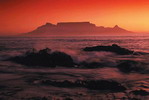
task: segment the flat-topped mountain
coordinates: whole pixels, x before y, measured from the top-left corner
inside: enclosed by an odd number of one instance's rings
[[[43,25],[32,31],[27,33],[27,35],[71,35],[69,36],[74,35],[72,36],[79,35],[127,35],[133,33],[133,32],[125,30],[126,29],[121,28],[117,25],[116,25],[113,27],[112,28],[110,27],[96,26],[96,25],[89,22],[60,22],[55,25],[56,24],[47,23],[44,25]]]

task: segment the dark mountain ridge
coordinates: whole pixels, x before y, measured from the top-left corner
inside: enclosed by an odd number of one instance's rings
[[[56,24],[57,25],[51,23],[47,23],[44,25],[43,25],[32,31],[27,33],[27,35],[127,35],[133,33],[133,32],[126,30],[122,28],[117,25],[116,25],[113,27],[112,28],[110,27],[96,26],[96,25],[89,22],[60,22]]]

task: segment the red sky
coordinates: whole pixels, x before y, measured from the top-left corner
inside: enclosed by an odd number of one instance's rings
[[[101,26],[112,27],[117,24],[122,27],[126,29],[131,31],[142,32],[149,32],[149,0],[0,0],[0,34],[9,34],[22,33],[27,32],[33,30],[39,26],[45,24],[46,22],[50,22],[54,24],[58,22],[87,21],[89,21],[97,25],[97,26]]]

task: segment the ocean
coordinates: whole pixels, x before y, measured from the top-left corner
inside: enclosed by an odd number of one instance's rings
[[[143,90],[149,93],[149,44],[149,36],[78,36],[70,37],[63,37],[0,37],[0,89],[1,87],[0,94],[0,100],[149,100],[149,95],[138,95],[132,94],[129,92],[136,90]],[[40,50],[45,48],[49,48],[53,51],[59,51],[64,52],[72,57],[75,63],[80,64],[78,63],[85,62],[89,63],[94,62],[100,62],[104,64],[104,67],[100,68],[70,68],[66,67],[46,68],[43,67],[37,68],[30,67],[12,62],[10,61],[6,61],[6,59],[17,56],[24,55],[26,51],[33,49]],[[105,91],[97,90],[92,90],[87,88],[81,87],[70,88],[66,87],[61,87],[49,85],[43,85],[39,82],[46,80],[63,81],[68,80],[66,81],[87,80],[113,80],[118,82],[128,88],[125,92],[118,92],[114,93]],[[116,44],[124,48],[138,52],[142,52],[147,54],[133,55],[120,55],[110,52],[84,52],[82,48],[95,46],[100,45],[106,46]],[[125,60],[131,60],[142,63],[144,64],[140,66],[145,70],[134,72],[128,73],[124,73],[119,70],[116,67],[112,67],[117,65],[119,61],[123,61]]]

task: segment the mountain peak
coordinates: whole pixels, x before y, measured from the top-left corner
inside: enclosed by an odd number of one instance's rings
[[[117,25],[115,25],[114,28],[121,28]]]

